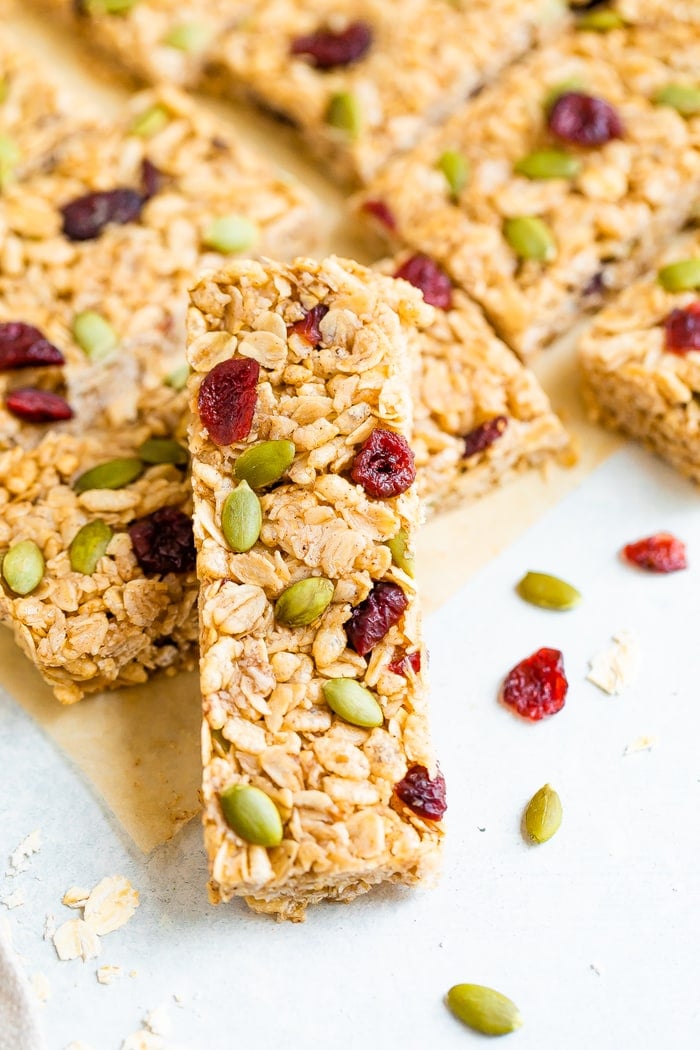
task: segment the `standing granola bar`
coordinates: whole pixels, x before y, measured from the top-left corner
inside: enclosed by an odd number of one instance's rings
[[[662,93],[669,84],[696,76],[700,63],[700,40],[684,25],[671,23],[659,29],[627,27],[607,33],[579,31],[565,36],[527,58],[469,104],[412,153],[392,163],[368,190],[360,205],[385,238],[431,255],[481,304],[500,336],[525,358],[568,326],[580,310],[599,303],[603,291],[622,287],[652,259],[661,241],[688,219],[700,190],[700,114],[675,108]]]
[[[234,264],[194,286],[189,324],[192,460],[200,594],[205,833],[214,902],[242,895],[253,908],[299,921],[307,905],[323,899],[348,900],[383,881],[415,882],[433,868],[441,836],[445,784],[436,769],[428,738],[419,601],[406,566],[420,512],[411,453],[410,346],[417,325],[429,323],[432,312],[413,289],[343,260],[299,260],[287,267],[270,261]]]
[[[586,396],[593,419],[638,439],[696,482],[700,480],[700,233],[677,242],[660,257],[657,271],[631,285],[597,317],[580,342],[579,354]]]

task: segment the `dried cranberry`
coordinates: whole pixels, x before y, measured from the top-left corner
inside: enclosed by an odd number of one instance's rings
[[[193,527],[190,517],[175,507],[170,506],[161,508],[150,514],[137,520],[130,525],[128,530],[136,558],[144,573],[153,574],[182,573],[192,571],[195,566],[196,555],[193,534]]]
[[[347,66],[363,58],[371,46],[373,35],[372,29],[366,22],[358,21],[349,25],[343,30],[337,32],[330,29],[320,29],[310,34],[298,37],[291,43],[290,54],[308,56],[316,68],[327,70]]]
[[[659,573],[667,573],[687,569],[686,547],[684,543],[669,533],[661,532],[627,545],[623,549],[623,557],[628,561],[646,570]]]
[[[201,421],[208,431],[212,441],[219,445],[229,445],[236,441],[244,440],[249,435],[257,399],[257,388],[260,366],[257,361],[243,356],[221,362],[212,369],[202,382],[199,393],[198,404]]]
[[[395,230],[397,225],[395,216],[390,209],[387,204],[380,200],[365,200],[361,206],[361,210],[373,216],[377,221],[390,230]]]
[[[366,655],[383,639],[390,629],[398,623],[408,605],[408,599],[402,588],[395,583],[379,581],[374,586],[367,598],[353,609],[351,617],[344,625],[349,646],[360,655]]]
[[[416,674],[420,673],[422,663],[420,650],[416,650],[409,654],[405,653],[387,665],[387,670],[395,674],[406,677],[410,669]]]
[[[503,435],[508,425],[508,417],[501,415],[488,420],[465,435],[464,440],[465,444],[463,458],[468,458],[487,449]]]
[[[506,677],[502,691],[503,702],[514,709],[520,715],[533,721],[540,721],[543,717],[557,713],[564,706],[568,685],[564,670],[562,653],[558,650],[547,648],[542,648],[513,668]]]
[[[431,305],[446,310],[450,309],[452,305],[452,282],[445,272],[429,257],[420,253],[412,256],[405,261],[394,274],[394,278],[402,278],[421,290],[425,301]]]
[[[63,233],[72,241],[83,241],[97,238],[109,223],[125,224],[139,218],[145,200],[143,195],[135,190],[127,188],[119,188],[114,190],[89,193],[70,202],[61,208],[63,219]]]
[[[144,158],[141,165],[141,185],[143,197],[147,200],[156,195],[162,188],[165,178],[165,174],[148,159]]]
[[[59,365],[64,364],[64,357],[60,350],[53,346],[36,327],[22,322],[0,322],[0,371],[15,370],[32,367]]]
[[[666,350],[676,353],[682,354],[692,350],[700,350],[700,299],[684,308],[674,309],[664,320]]]
[[[619,114],[607,101],[582,92],[570,91],[560,95],[551,107],[548,117],[548,126],[553,135],[564,141],[587,147],[602,145],[614,139],[624,137],[624,128]]]
[[[42,423],[62,421],[73,418],[73,411],[65,399],[59,395],[49,391],[28,387],[14,389],[6,397],[6,407],[9,412],[23,421],[33,423]]]
[[[416,474],[414,455],[403,435],[377,427],[364,442],[355,458],[351,472],[351,479],[362,486],[368,495],[374,498],[388,498],[397,496],[407,490],[415,480]]]
[[[427,768],[422,765],[415,765],[409,768],[403,779],[394,786],[394,791],[397,797],[417,815],[425,819],[436,821],[441,820],[447,810],[446,791],[446,785],[444,777],[438,769],[434,778],[430,778]]]
[[[606,292],[607,288],[605,277],[605,273],[602,269],[593,274],[583,289],[582,295],[587,298],[597,298],[601,296]]]
[[[306,315],[301,319],[288,327],[288,334],[295,333],[315,348],[320,344],[321,338],[320,323],[329,311],[329,307],[324,304],[319,303],[308,311]]]

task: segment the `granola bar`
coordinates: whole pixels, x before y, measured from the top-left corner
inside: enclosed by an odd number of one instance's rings
[[[367,181],[392,154],[415,145],[429,126],[445,118],[466,98],[532,45],[565,23],[565,5],[543,0],[475,0],[449,4],[442,0],[405,0],[399,7],[377,0],[271,0],[259,5],[250,18],[228,31],[212,52],[209,72],[216,71],[222,88],[242,88],[260,104],[299,126],[309,146],[344,181]]]
[[[593,419],[638,439],[695,482],[700,482],[700,233],[672,245],[658,260],[659,269],[628,287],[600,314],[581,339],[579,353],[585,393]],[[673,274],[683,273],[683,264],[694,259],[695,278],[679,285]]]
[[[377,178],[359,204],[389,242],[407,244],[434,257],[481,304],[500,336],[525,358],[566,328],[581,309],[599,304],[602,292],[624,286],[652,259],[662,241],[687,220],[700,190],[700,117],[652,101],[668,83],[686,79],[700,68],[700,40],[683,25],[671,23],[658,29],[628,27],[608,33],[575,31],[531,55],[470,103],[407,157],[397,159]],[[463,178],[456,185],[453,171],[459,162]]]
[[[415,327],[429,324],[432,312],[413,289],[343,260],[299,260],[287,267],[270,261],[232,264],[218,275],[207,275],[194,287],[189,325],[195,537],[199,548],[205,840],[210,862],[212,901],[244,896],[252,908],[300,921],[307,905],[323,899],[348,900],[384,881],[414,883],[433,869],[440,840],[444,785],[435,767],[428,738],[419,604],[406,560],[386,545],[400,534],[409,552],[420,511],[406,438],[411,437],[410,360]],[[280,483],[259,491],[262,520],[243,543],[239,529],[226,529],[227,508],[251,496],[250,452],[268,441],[293,442],[286,471],[266,474]],[[245,786],[267,810],[267,836],[251,835],[234,806]],[[439,796],[438,810],[419,801],[418,781]],[[299,604],[299,582],[306,598]]]
[[[306,193],[237,145],[224,127],[171,87],[136,95],[121,120],[102,126],[86,126],[57,143],[42,170],[7,186],[0,200],[0,363],[16,335],[44,338],[59,358],[45,367],[0,368],[0,503],[3,507],[0,556],[29,538],[40,546],[46,563],[41,583],[27,597],[5,586],[0,601],[0,614],[62,701],[71,702],[103,687],[143,680],[152,669],[191,665],[196,642],[194,551],[189,520],[191,494],[184,470],[188,456],[181,442],[186,406],[185,318],[188,286],[199,267],[220,266],[226,251],[292,250],[306,244],[314,210]],[[67,548],[89,518],[101,518],[114,533],[104,556],[92,574],[72,569]],[[77,493],[74,486],[82,471],[116,459],[137,460],[144,455],[144,477]],[[151,541],[163,557],[131,551],[132,524],[163,508]],[[36,422],[29,410],[47,396],[66,406],[72,418],[49,414]],[[115,222],[101,221],[116,202]],[[170,444],[146,446],[153,438]]]
[[[570,441],[534,374],[522,365],[510,349],[496,336],[478,307],[427,257],[404,252],[379,266],[384,272],[400,276],[422,289],[427,301],[436,307],[435,320],[427,330],[419,334],[417,362],[413,381],[414,429],[412,444],[418,470],[417,487],[431,509],[444,510],[467,498],[479,497],[522,471],[568,455]]]

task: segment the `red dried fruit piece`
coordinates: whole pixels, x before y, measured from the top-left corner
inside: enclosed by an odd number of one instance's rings
[[[416,674],[420,673],[422,663],[420,649],[408,654],[404,654],[387,665],[387,670],[392,673],[406,677],[410,668]]]
[[[186,573],[194,570],[196,558],[192,522],[190,517],[175,507],[170,506],[159,509],[152,513],[133,522],[128,529],[135,555],[143,572],[149,574]]]
[[[367,598],[353,609],[350,619],[344,624],[349,646],[360,655],[365,656],[383,639],[390,629],[398,623],[408,605],[408,598],[400,586],[390,582],[379,581],[374,586]]]
[[[358,21],[349,25],[343,30],[337,32],[327,28],[321,29],[293,40],[290,49],[291,55],[300,55],[310,58],[314,67],[325,70],[347,66],[363,58],[371,46],[373,35],[372,28],[366,22]]]
[[[355,458],[351,472],[351,479],[361,485],[370,497],[377,498],[389,498],[397,496],[406,491],[415,480],[416,474],[414,455],[403,435],[377,427],[364,442]]]
[[[468,458],[487,449],[503,435],[508,425],[508,417],[501,415],[488,420],[465,435],[464,440],[465,446],[462,458]]]
[[[0,322],[0,371],[17,370],[25,368],[59,365],[64,364],[64,355],[47,340],[39,329],[23,322]]]
[[[390,230],[395,230],[397,225],[395,216],[386,203],[380,200],[365,200],[361,206],[361,210],[371,215],[380,223]]]
[[[618,113],[607,101],[582,92],[570,91],[560,95],[550,109],[547,120],[549,130],[560,140],[586,147],[600,146],[610,141],[624,136],[624,126]]]
[[[14,389],[8,394],[5,402],[7,410],[15,416],[25,422],[36,423],[42,423],[64,421],[72,418],[74,413],[67,401],[59,395],[49,391],[28,387]]]
[[[564,706],[568,685],[564,670],[563,655],[558,649],[542,648],[513,668],[506,677],[502,690],[502,699],[505,704],[511,707],[520,715],[533,721],[540,721],[543,717],[555,714]]]
[[[141,179],[142,195],[147,200],[156,195],[161,189],[165,180],[165,176],[163,172],[147,158],[144,158],[141,165]]]
[[[301,319],[288,327],[288,334],[294,333],[298,335],[315,348],[319,346],[321,339],[320,323],[329,311],[329,307],[324,304],[320,303],[315,306]]]
[[[406,280],[422,292],[426,303],[445,310],[451,309],[452,304],[452,282],[445,272],[428,256],[418,253],[408,258],[395,273],[394,277]]]
[[[438,769],[435,777],[431,779],[426,767],[422,765],[415,765],[409,768],[404,778],[394,786],[394,794],[418,816],[433,821],[440,821],[447,810],[446,791],[446,785],[444,777]]]
[[[198,398],[198,406],[202,424],[206,427],[213,442],[219,445],[229,445],[236,441],[244,440],[249,434],[257,401],[257,386],[261,366],[257,361],[244,357],[237,357],[222,362],[214,367],[204,379],[201,385]]]
[[[686,547],[683,541],[666,532],[661,532],[627,545],[623,548],[622,554],[626,560],[646,570],[659,573],[668,573],[687,569]]]
[[[68,203],[61,208],[63,219],[63,234],[73,241],[83,241],[97,238],[108,224],[124,224],[139,219],[145,200],[144,196],[135,190],[126,187],[112,190],[89,193]]]
[[[693,350],[700,350],[700,299],[684,308],[675,309],[664,319],[665,337],[665,348],[671,352],[681,354]]]

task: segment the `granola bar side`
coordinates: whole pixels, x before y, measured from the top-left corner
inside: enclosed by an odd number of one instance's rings
[[[414,670],[422,645],[419,604],[411,576],[394,563],[387,543],[402,530],[409,550],[420,511],[415,485],[390,498],[372,498],[349,474],[371,434],[388,431],[408,438],[411,426],[409,338],[415,326],[429,323],[432,313],[414,290],[341,259],[299,260],[288,267],[269,261],[233,264],[218,275],[205,275],[193,291],[189,325],[192,413],[191,436],[201,620],[201,685],[203,698],[204,824],[214,902],[242,895],[253,908],[300,921],[308,904],[324,899],[348,900],[385,880],[412,883],[432,871],[441,837],[440,823],[419,816],[397,799],[394,788],[412,766],[437,775],[427,732],[424,676]],[[259,538],[246,553],[233,553],[222,532],[222,506],[239,483],[234,474],[241,453],[271,439],[294,442],[294,460],[278,484],[259,493],[263,520]],[[260,364],[251,432],[231,445],[215,444],[200,419],[200,392],[215,368],[234,357]],[[242,784],[258,788],[273,801],[285,827],[280,843],[272,848],[251,844],[226,824],[221,796]],[[401,599],[403,611],[365,657],[349,641],[349,617],[380,584]],[[330,581],[332,600],[314,622],[290,627],[277,602],[290,585],[309,578]],[[379,705],[379,718],[366,728],[343,719],[330,708],[323,686],[338,678],[361,684]]]

